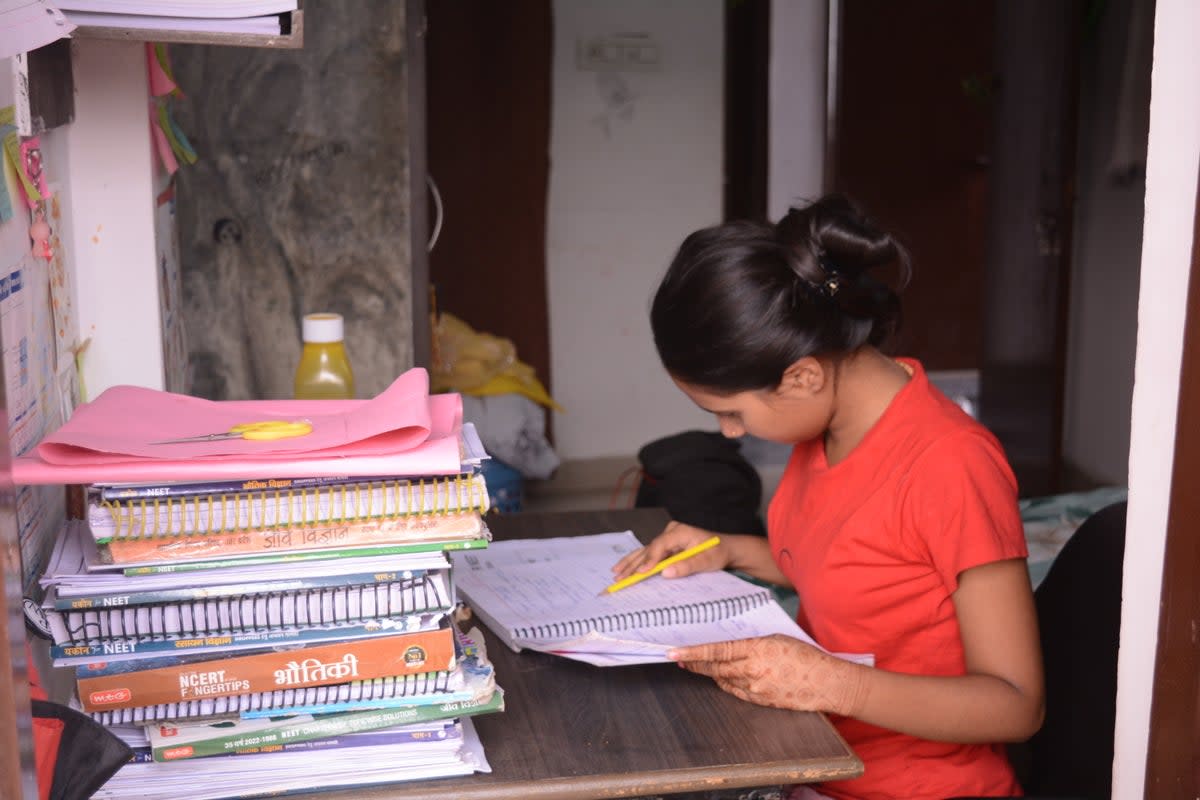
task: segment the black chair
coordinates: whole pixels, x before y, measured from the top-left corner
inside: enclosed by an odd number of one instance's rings
[[[1121,502],[1103,508],[1085,520],[1058,554],[1035,594],[1045,672],[1046,710],[1044,725],[1028,742],[1010,746],[1009,754],[1029,800],[1110,800],[1111,794],[1123,564],[1127,503]]]
[[[1046,683],[1046,719],[1041,729],[1028,743],[1030,755],[1029,773],[1024,787],[1031,794],[1109,800],[1111,793],[1123,566],[1127,504],[1120,501],[1089,516],[1062,549],[1035,594],[1040,628]]]

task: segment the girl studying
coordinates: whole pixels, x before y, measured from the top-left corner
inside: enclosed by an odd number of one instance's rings
[[[888,358],[879,349],[899,323],[899,300],[881,274],[892,268],[903,285],[910,271],[907,252],[843,197],[830,196],[789,212],[777,225],[740,221],[700,230],[685,239],[652,300],[651,325],[660,360],[677,386],[697,405],[715,415],[724,436],[752,435],[795,445],[768,514],[768,537],[721,534],[720,543],[661,570],[668,579],[708,570],[737,569],[761,580],[794,588],[799,598],[798,622],[828,652],[875,654],[875,667],[853,664],[785,635],[678,648],[669,655],[686,669],[711,676],[725,691],[752,703],[827,714],[866,767],[861,778],[796,789],[793,798],[910,798],[914,800],[1022,794],[1000,743],[1028,739],[1041,725],[1044,703],[1040,648],[1015,480],[998,440],[930,384],[920,361]],[[613,568],[615,581],[652,569],[662,560],[709,539],[712,533],[673,521],[651,544],[622,558]]]

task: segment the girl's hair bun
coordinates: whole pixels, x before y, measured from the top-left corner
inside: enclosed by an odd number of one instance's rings
[[[656,293],[650,313],[657,349],[666,369],[679,380],[716,390],[737,391],[777,386],[787,366],[806,356],[840,357],[866,345],[881,346],[899,326],[900,306],[897,294],[881,277],[885,265],[898,268],[897,287],[906,283],[910,273],[909,255],[893,237],[879,228],[844,196],[832,195],[805,206],[791,209],[776,225],[741,220],[696,231],[683,242]]]
[[[902,245],[888,233],[880,229],[845,196],[834,193],[805,206],[792,208],[776,225],[776,234],[788,252],[793,272],[816,303],[823,298],[852,318],[871,320],[874,324],[867,343],[879,345],[895,332],[900,323],[900,309],[897,291],[906,284],[911,274],[910,257]],[[895,266],[894,288],[875,274],[876,268]]]

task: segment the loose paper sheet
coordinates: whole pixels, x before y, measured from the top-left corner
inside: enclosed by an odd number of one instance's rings
[[[642,546],[630,531],[589,536],[494,542],[486,551],[451,553],[457,590],[495,633],[516,649],[525,648],[548,652],[602,666],[663,662],[672,647],[784,634],[818,647],[817,643],[788,616],[764,588],[725,572],[707,572],[677,579],[653,577],[615,593],[599,595],[612,581],[611,566],[623,555]],[[728,613],[713,613],[724,603]]]

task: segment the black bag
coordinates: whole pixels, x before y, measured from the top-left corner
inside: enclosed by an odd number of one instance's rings
[[[61,720],[63,727],[55,745],[57,751],[49,793],[41,792],[52,800],[86,800],[105,784],[121,767],[128,763],[133,755],[132,749],[106,728],[85,714],[63,705],[34,698],[31,703],[33,716],[37,719]]]
[[[639,450],[638,458],[644,472],[635,499],[635,507],[664,507],[673,520],[718,533],[765,534],[765,527],[759,514],[762,490],[759,473],[740,453],[740,443],[715,432],[687,431],[650,442]]]

